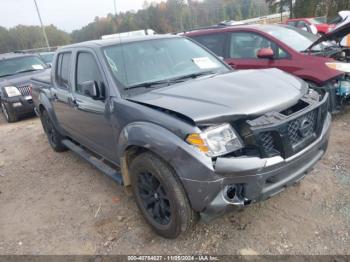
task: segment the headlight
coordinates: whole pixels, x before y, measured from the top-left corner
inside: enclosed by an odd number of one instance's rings
[[[21,95],[21,94],[17,87],[13,86],[8,86],[3,88],[5,89],[5,90],[8,97],[22,96]]]
[[[325,64],[327,65],[325,66],[327,66],[332,69],[333,69],[347,73],[350,73],[350,65],[349,63],[335,62],[329,62]]]
[[[213,157],[222,155],[230,153],[242,148],[243,148],[243,144],[241,140],[238,136],[235,131],[230,124],[224,124],[222,125],[208,128],[199,134],[192,134],[187,137],[186,141],[191,144],[197,147],[201,151],[207,154],[208,156]]]

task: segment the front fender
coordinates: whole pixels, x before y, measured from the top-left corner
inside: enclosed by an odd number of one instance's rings
[[[205,205],[205,200],[212,199],[217,192],[214,190],[210,194],[206,194],[207,191],[203,191],[202,188],[194,188],[192,182],[199,181],[206,185],[210,186],[212,182],[216,182],[221,177],[217,177],[214,170],[212,159],[208,157],[192,146],[188,144],[182,139],[163,127],[152,123],[144,122],[136,122],[125,127],[120,136],[118,146],[118,150],[119,156],[123,157],[129,146],[137,146],[145,148],[154,153],[168,163],[170,167],[174,170],[181,182],[189,199],[192,208],[197,211],[201,211]]]
[[[125,127],[122,131],[119,138],[117,152],[120,157],[124,155],[128,147],[132,146],[136,146],[144,148],[156,154],[170,165],[176,172],[180,178],[187,178],[196,179],[197,173],[199,173],[202,168],[213,170],[213,165],[211,159],[203,154],[167,129],[159,125],[147,122],[135,122]]]
[[[162,156],[163,160],[168,161],[170,160],[172,155],[180,144],[185,143],[179,137],[175,135],[171,132],[163,127],[156,124],[151,123],[147,122],[136,122],[126,126],[122,131],[119,136],[117,152],[119,156],[122,156],[127,148],[131,146],[137,146],[145,148],[156,153],[161,156]]]

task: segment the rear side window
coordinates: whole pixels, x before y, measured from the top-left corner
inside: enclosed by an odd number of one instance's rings
[[[96,82],[98,86],[101,86],[103,81],[102,82],[102,77],[97,63],[94,57],[91,53],[85,52],[80,52],[78,55],[77,61],[76,76],[76,92],[82,95],[85,95],[83,90],[82,88],[82,84],[88,81],[92,81]]]
[[[225,41],[225,34],[223,33],[219,33],[221,34],[213,34],[198,36],[190,37],[199,43],[206,47],[217,55],[223,57],[224,57]]]
[[[57,64],[56,71],[56,81],[59,87],[67,89],[69,88],[69,81],[71,62],[71,53],[67,52],[66,53],[62,53],[58,54]]]

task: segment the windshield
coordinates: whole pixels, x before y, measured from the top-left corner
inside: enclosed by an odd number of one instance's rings
[[[309,18],[307,19],[310,23],[315,25],[318,24],[322,24],[326,22],[324,17],[319,17],[317,18]]]
[[[48,64],[51,63],[52,63],[54,55],[54,53],[48,53],[46,54],[40,54],[41,57],[44,62]]]
[[[276,27],[278,26],[269,28],[265,32],[269,34],[283,42],[290,47],[299,52],[303,52],[304,51],[314,43],[318,38],[318,37],[308,32],[292,27],[287,27],[289,26],[283,27]],[[327,46],[329,45],[323,43],[318,45],[317,45],[312,49],[315,51],[321,51]]]
[[[217,73],[230,71],[220,60],[201,47],[190,40],[183,38],[169,38],[165,39],[158,39],[126,43],[121,45],[120,44],[107,47],[104,50],[104,54],[112,72],[116,79],[127,89],[132,86],[139,85],[143,83],[147,83],[163,81],[183,77],[189,75],[194,75],[209,72]]]
[[[41,70],[46,68],[46,66],[41,59],[35,56],[27,56],[23,57],[20,57],[8,59],[0,60],[0,77],[2,77],[12,75],[19,73],[31,71]]]

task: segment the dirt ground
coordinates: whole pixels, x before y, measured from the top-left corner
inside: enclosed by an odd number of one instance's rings
[[[57,154],[51,150],[42,129],[39,119],[33,118],[9,125],[0,116],[0,254],[211,254],[215,255],[224,254],[350,254],[350,110],[344,113],[335,117],[329,149],[327,154],[311,173],[298,185],[287,190],[267,201],[251,206],[238,213],[231,213],[208,224],[198,224],[194,231],[175,240],[165,240],[152,232],[141,216],[132,197],[124,194],[123,188],[104,176],[71,152]]]

